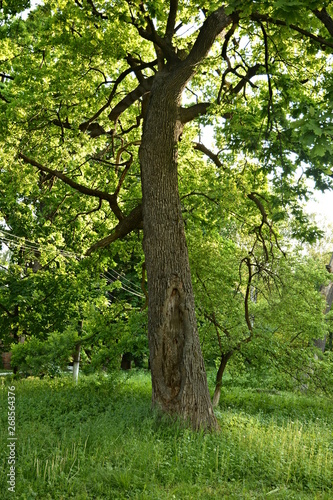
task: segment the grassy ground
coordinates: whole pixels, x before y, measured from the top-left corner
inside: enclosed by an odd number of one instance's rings
[[[195,433],[164,420],[150,411],[150,375],[143,372],[134,372],[129,376],[122,374],[82,378],[78,387],[74,387],[70,378],[51,380],[28,379],[11,383],[7,377],[1,379],[1,434],[0,483],[1,499],[98,499],[104,500],[139,499],[156,500],[161,499],[333,499],[333,459],[333,403],[330,399],[287,393],[270,393],[236,387],[224,388],[217,414],[222,432],[214,435]],[[7,491],[7,426],[7,383],[16,385],[16,494]]]

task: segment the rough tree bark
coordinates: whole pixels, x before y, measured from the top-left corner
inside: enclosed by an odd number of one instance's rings
[[[181,107],[181,96],[185,86],[195,73],[196,68],[208,53],[216,37],[233,21],[221,7],[206,19],[190,52],[184,61],[180,60],[166,37],[163,47],[166,61],[162,61],[151,88],[149,102],[144,119],[142,139],[139,153],[142,177],[144,248],[147,276],[149,303],[148,312],[148,328],[152,381],[152,404],[163,411],[189,422],[194,429],[204,428],[211,429],[218,428],[209,394],[206,374],[198,336],[190,269],[178,188],[177,159],[177,146],[184,124],[203,111],[197,107],[185,110]]]
[[[144,127],[140,155],[143,196],[144,250],[146,263],[149,301],[148,316],[148,325],[153,394],[152,398],[153,406],[159,407],[166,413],[178,416],[190,422],[193,428],[217,428],[217,422],[213,412],[197,330],[190,270],[184,227],[178,190],[177,163],[177,144],[182,128],[179,109],[182,85],[175,83],[175,76],[166,70],[155,77]]]

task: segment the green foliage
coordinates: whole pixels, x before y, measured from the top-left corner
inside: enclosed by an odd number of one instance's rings
[[[261,245],[257,246],[251,227],[244,229],[239,225],[229,224],[229,234],[227,222],[224,227],[224,234],[212,231],[208,234],[198,230],[189,231],[189,247],[199,324],[199,330],[204,356],[208,364],[219,366],[222,354],[232,353],[227,369],[237,373],[248,371],[251,366],[271,374],[275,381],[274,387],[278,389],[287,385],[292,388],[304,386],[330,393],[333,389],[331,375],[331,365],[328,358],[318,357],[312,341],[325,337],[328,333],[329,318],[325,317],[325,302],[319,288],[330,279],[322,263],[316,258],[306,256],[303,251],[295,248],[285,256],[278,250],[267,259],[262,251]],[[250,282],[247,268],[243,261],[250,258],[253,277]]]
[[[268,494],[281,499],[291,498],[328,500],[332,493],[332,424],[330,420],[332,401],[326,398],[293,395],[289,393],[271,393],[254,389],[241,389],[235,385],[223,390],[222,403],[217,413],[222,432],[213,434],[195,433],[176,423],[171,422],[150,410],[150,386],[149,375],[143,372],[136,372],[131,376],[113,373],[108,376],[82,378],[76,387],[69,378],[49,379],[28,379],[16,382],[17,402],[17,472],[16,497],[69,498],[87,499],[91,498],[176,499],[267,498]],[[3,454],[0,464],[0,483],[3,499],[7,500],[6,479],[7,465]],[[1,411],[1,428],[6,428],[6,411]],[[1,389],[2,402],[6,397],[7,384],[4,380]],[[1,444],[5,449],[6,435],[1,433]]]
[[[25,10],[26,9],[30,8],[30,0],[2,0],[0,7],[0,11],[2,15],[3,14],[5,18],[8,16],[13,16]]]
[[[19,368],[25,375],[42,376],[48,374],[51,376],[59,375],[67,366],[71,360],[70,358],[77,340],[77,333],[74,329],[69,329],[61,334],[55,331],[50,334],[47,339],[43,341],[33,336],[29,337],[23,344],[12,344],[11,349],[12,353],[11,366]]]

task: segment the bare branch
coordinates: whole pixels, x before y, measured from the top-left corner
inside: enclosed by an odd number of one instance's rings
[[[225,170],[225,168],[221,161],[219,160],[218,155],[214,153],[201,143],[193,143],[193,145],[194,149],[198,150],[205,154],[207,156],[214,162],[217,167],[222,169]]]
[[[175,27],[178,8],[178,0],[170,0],[170,6],[165,35],[165,39],[169,42],[171,42],[173,36],[175,31]]]
[[[185,108],[181,107],[180,110],[180,118],[182,123],[184,124],[191,121],[197,117],[206,113],[209,107],[212,103],[208,102],[204,102],[202,103],[198,103],[192,106]]]

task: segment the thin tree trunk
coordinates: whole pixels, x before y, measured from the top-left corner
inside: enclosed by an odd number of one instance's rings
[[[216,377],[216,382],[215,389],[213,397],[213,407],[217,407],[219,403],[221,392],[222,382],[222,378],[228,361],[232,355],[234,351],[229,351],[228,353],[224,354],[222,354],[218,371]]]
[[[148,312],[148,330],[152,379],[152,404],[169,414],[178,416],[185,421],[189,421],[194,429],[205,428],[216,429],[218,425],[212,409],[204,364],[198,337],[188,253],[178,191],[177,160],[177,145],[182,129],[178,114],[181,87],[174,92],[168,85],[168,73],[163,71],[156,76],[145,121],[140,152],[140,159],[142,176],[143,202],[144,249],[147,273],[149,303]]]

